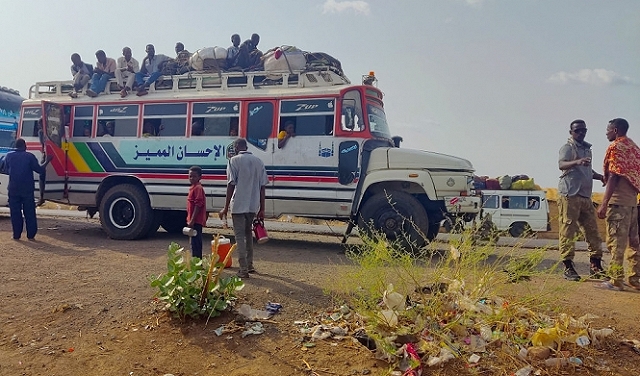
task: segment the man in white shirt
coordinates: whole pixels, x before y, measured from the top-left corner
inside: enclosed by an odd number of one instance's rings
[[[98,50],[96,53],[97,62],[91,82],[90,88],[86,92],[89,97],[96,97],[104,91],[110,79],[114,77],[116,68],[116,62],[114,59],[106,57],[106,53],[102,50]]]
[[[115,72],[115,76],[120,92],[121,97],[126,97],[132,89],[135,81],[135,74],[140,71],[139,63],[136,59],[132,57],[132,50],[128,47],[124,47],[122,51],[123,56],[117,59],[117,67]],[[126,84],[123,82],[126,78]]]
[[[256,273],[253,263],[253,248],[252,225],[254,218],[263,220],[265,213],[265,187],[268,183],[267,173],[264,164],[261,159],[247,151],[247,141],[241,138],[234,141],[234,148],[238,154],[228,160],[227,173],[228,183],[226,193],[225,206],[219,213],[220,219],[226,219],[230,205],[240,265],[238,276],[242,278],[249,278],[249,273]]]

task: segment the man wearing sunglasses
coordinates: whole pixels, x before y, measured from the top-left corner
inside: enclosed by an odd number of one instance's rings
[[[578,282],[581,278],[575,269],[573,261],[575,254],[575,243],[578,232],[582,227],[587,242],[590,256],[590,274],[592,278],[600,279],[604,277],[604,273],[602,265],[602,240],[597,228],[596,213],[592,201],[593,180],[600,180],[604,183],[604,177],[592,169],[592,157],[591,144],[585,141],[587,130],[584,120],[577,119],[570,123],[570,136],[566,144],[562,146],[559,152],[559,168],[562,172],[558,186],[559,230],[559,249],[565,269],[563,275],[565,279]]]

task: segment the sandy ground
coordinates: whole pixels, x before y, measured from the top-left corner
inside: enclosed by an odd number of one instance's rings
[[[282,303],[283,310],[265,325],[265,334],[242,338],[238,332],[218,337],[213,331],[222,324],[230,324],[236,316],[231,313],[213,319],[206,326],[204,320],[179,322],[167,316],[153,300],[154,291],[149,285],[149,276],[166,271],[166,248],[172,240],[187,246],[186,237],[159,233],[155,238],[141,241],[116,241],[108,239],[95,219],[40,217],[37,241],[11,241],[10,222],[6,215],[0,215],[0,240],[2,252],[0,267],[0,375],[7,375],[233,375],[311,375],[305,361],[320,375],[388,374],[386,364],[373,358],[369,351],[351,341],[321,341],[311,348],[304,347],[302,335],[294,324],[294,320],[309,320],[336,304],[324,293],[331,290],[332,283],[351,262],[339,253],[343,248],[336,236],[270,231],[271,241],[257,247],[256,266],[260,273],[247,281],[247,287],[239,293],[239,301],[261,309],[269,301]],[[640,339],[640,329],[637,324],[640,296],[634,292],[611,292],[593,289],[593,283],[571,283],[560,300],[563,311],[577,316],[590,312],[601,317],[598,325],[615,327],[619,337]],[[601,353],[612,369],[608,373],[584,368],[576,374],[603,375],[624,375],[629,364],[637,363],[639,356],[624,348],[614,347],[613,353]],[[581,251],[576,259],[578,270],[584,274],[588,269],[588,257]],[[557,257],[556,251],[549,251],[545,265],[552,265]],[[443,375],[460,374],[460,370],[444,368],[437,372]],[[560,284],[570,283],[557,278]]]

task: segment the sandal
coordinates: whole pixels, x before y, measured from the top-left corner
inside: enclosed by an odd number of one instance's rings
[[[639,284],[624,282],[624,285],[629,288],[633,289],[637,291],[640,291],[640,284]]]
[[[600,283],[594,285],[595,288],[608,290],[619,291],[623,291],[623,287],[621,286],[617,286],[612,283],[608,281]]]

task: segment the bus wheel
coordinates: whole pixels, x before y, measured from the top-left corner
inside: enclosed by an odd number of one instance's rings
[[[146,236],[152,223],[152,212],[148,195],[140,188],[131,184],[122,184],[110,188],[104,196],[100,204],[100,220],[103,228],[110,238],[121,240],[131,240],[140,238]]]
[[[152,213],[153,217],[152,219],[152,223],[146,235],[146,237],[152,237],[155,235],[159,228],[161,224],[163,216],[163,211],[159,210],[153,210]]]
[[[397,241],[404,249],[409,251],[422,247],[425,243],[425,231],[428,231],[429,224],[427,214],[424,208],[416,198],[409,194],[402,192],[392,192],[387,194],[381,193],[376,195],[368,199],[361,208],[358,220],[358,227],[368,235],[374,235],[375,232],[379,232],[386,236],[390,241]]]
[[[511,225],[509,229],[509,234],[513,237],[521,237],[530,236],[532,233],[530,226],[525,222],[516,222],[512,224]]]
[[[187,213],[184,211],[165,211],[161,223],[161,225],[166,232],[173,234],[177,234],[182,233],[183,228],[186,226],[186,217]]]

